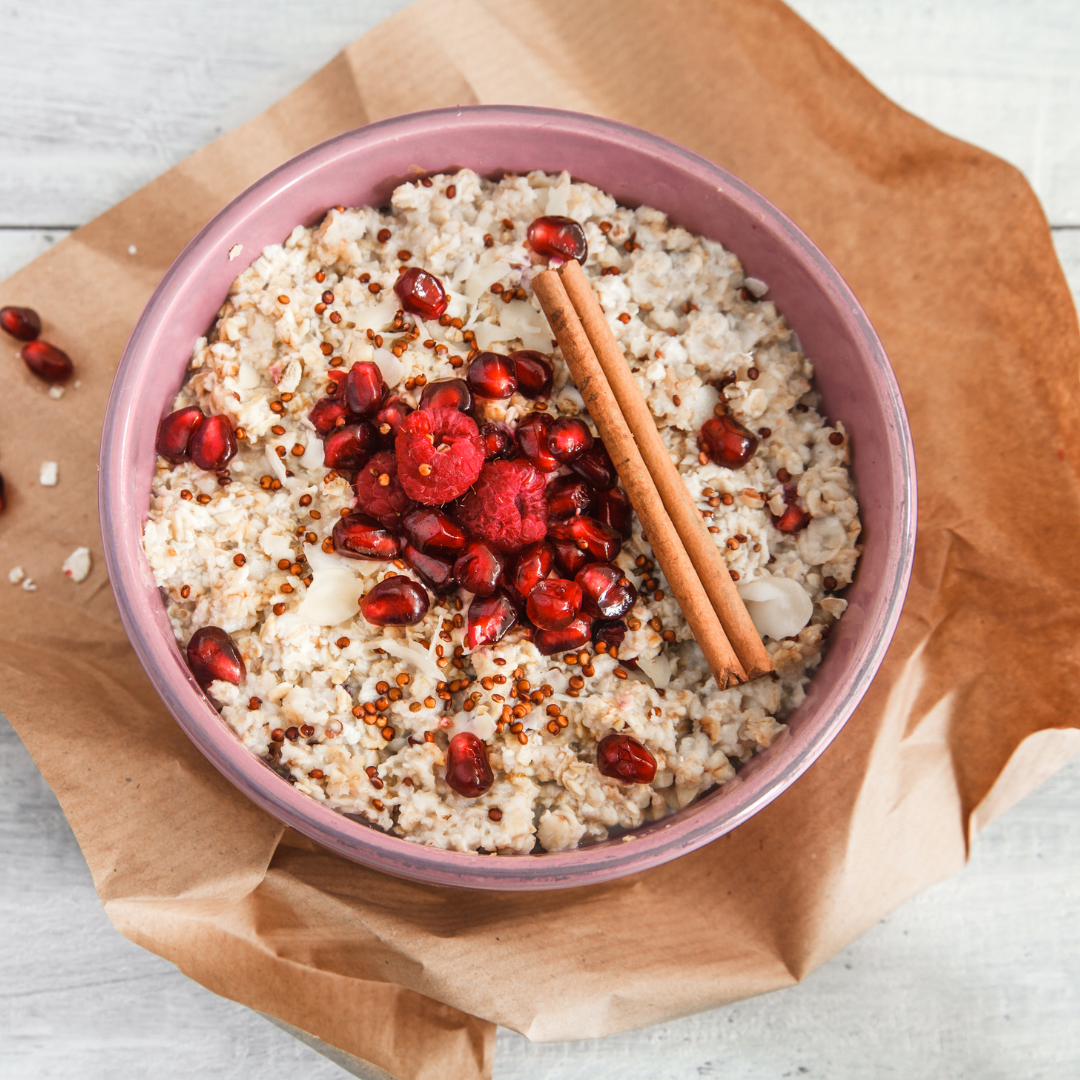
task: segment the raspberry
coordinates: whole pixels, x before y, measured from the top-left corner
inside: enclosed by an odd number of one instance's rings
[[[498,551],[507,554],[544,538],[547,526],[546,480],[544,476],[526,460],[519,458],[510,461],[498,460],[485,465],[473,489],[463,501],[458,512],[458,519],[470,534],[485,541]]]
[[[403,421],[395,442],[398,465],[398,477],[406,496],[426,505],[440,505],[459,497],[477,480],[484,463],[484,449],[475,421],[455,408],[441,407],[430,409],[419,409],[409,414]]]
[[[355,482],[358,508],[361,512],[376,518],[387,528],[396,528],[404,514],[414,505],[403,490],[398,473],[398,463],[393,451],[383,451],[372,456],[364,467],[358,471]],[[386,484],[379,483],[382,476],[389,477]]]

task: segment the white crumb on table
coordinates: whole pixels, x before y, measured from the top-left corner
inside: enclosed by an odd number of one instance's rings
[[[9,571],[8,578],[9,582],[14,585],[18,585],[26,576],[22,566],[16,566]]]
[[[51,386],[48,392],[51,399],[58,400],[64,396],[64,388],[61,386]]]
[[[90,552],[87,547],[77,547],[64,562],[62,567],[64,574],[77,583],[82,582],[89,575],[92,565]]]
[[[137,255],[137,249],[136,245],[132,244],[127,249],[129,255]]]
[[[27,577],[21,581],[21,586],[24,591],[36,591],[38,587],[31,577]]]
[[[41,464],[39,475],[39,482],[41,486],[48,487],[53,487],[58,485],[58,463],[54,461],[46,461]]]

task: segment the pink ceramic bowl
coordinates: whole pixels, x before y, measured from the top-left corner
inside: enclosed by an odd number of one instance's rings
[[[600,118],[546,109],[477,105],[407,115],[345,133],[304,153],[263,178],[221,211],[182,252],[156,290],[134,330],[118,369],[106,414],[100,462],[100,508],[107,566],[128,637],[167,707],[194,743],[227,778],[262,808],[331,850],[381,871],[430,884],[484,889],[535,890],[594,884],[653,867],[712,841],[750,818],[807,770],[850,717],[878,669],[900,614],[912,563],[915,529],[915,472],[911,440],[899,389],[879,340],[852,292],[818,249],[787,217],[736,177],[684,148],[646,132]],[[465,166],[482,173],[565,170],[612,193],[623,203],[653,205],[692,232],[717,239],[741,258],[748,274],[763,279],[815,364],[825,410],[851,433],[865,548],[848,604],[805,701],[791,718],[787,732],[728,783],[668,819],[638,829],[631,844],[614,840],[563,853],[494,858],[425,848],[347,818],[302,795],[244,748],[197,687],[178,648],[140,543],[155,463],[155,433],[158,419],[170,410],[196,338],[207,331],[235,276],[269,244],[282,241],[296,224],[314,225],[331,205],[385,205],[395,185],[422,172],[439,172]],[[243,258],[230,261],[228,251],[243,244]]]

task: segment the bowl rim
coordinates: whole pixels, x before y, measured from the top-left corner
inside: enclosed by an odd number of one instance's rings
[[[654,867],[713,841],[746,821],[798,779],[826,749],[853,713],[880,666],[900,616],[913,564],[917,510],[914,448],[900,389],[883,347],[866,314],[841,275],[803,231],[765,197],[725,169],[677,143],[619,121],[569,111],[530,106],[468,105],[403,114],[347,131],[314,146],[267,173],[221,209],[182,250],[156,287],[131,333],[114,378],[105,413],[99,463],[99,505],[105,561],[123,626],[144,670],[177,723],[218,770],[262,809],[339,855],[372,868],[424,884],[499,891],[535,891],[597,884]],[[141,530],[146,508],[124,510],[122,493],[129,480],[124,464],[130,425],[112,421],[131,415],[134,373],[157,328],[165,321],[190,262],[228,247],[234,220],[252,214],[331,162],[388,139],[421,138],[425,131],[479,120],[506,130],[557,124],[582,136],[618,140],[621,146],[696,174],[757,219],[758,226],[774,233],[828,296],[867,364],[887,406],[886,444],[894,461],[901,504],[898,535],[889,539],[891,582],[887,600],[868,620],[862,664],[836,703],[820,728],[797,748],[782,772],[763,783],[731,781],[709,794],[717,809],[680,821],[681,811],[631,833],[632,843],[609,840],[567,852],[495,857],[428,847],[355,822],[293,788],[243,745],[207,701],[185,666],[174,640],[164,641],[146,606],[144,581],[150,567],[142,553]],[[735,813],[724,813],[722,806],[739,787],[744,789]]]

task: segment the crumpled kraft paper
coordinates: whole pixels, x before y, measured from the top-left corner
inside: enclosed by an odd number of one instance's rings
[[[1075,311],[1037,199],[1015,168],[922,124],[886,99],[778,0],[681,0],[666,4],[556,0],[423,0],[376,28],[263,115],[209,146],[65,240],[0,287],[0,303],[29,303],[43,314],[46,336],[74,356],[81,383],[55,402],[9,353],[0,454],[10,504],[0,523],[0,569],[19,564],[41,584],[37,593],[1,585],[0,702],[60,799],[116,927],[216,992],[272,1014],[402,1078],[489,1076],[496,1021],[540,1040],[585,1038],[654,1023],[797,982],[912,894],[962,866],[971,835],[1065,761],[1080,745],[1075,687],[1080,679],[1080,599],[1073,560],[1080,528],[1080,339]],[[186,740],[154,695],[124,637],[103,572],[95,506],[97,445],[110,379],[129,332],[154,285],[186,242],[229,198],[292,154],[353,126],[415,109],[472,102],[542,104],[608,115],[665,135],[726,166],[775,201],[823,248],[863,302],[894,363],[914,428],[921,504],[917,559],[904,615],[878,679],[841,735],[806,776],[748,823],[704,849],[645,874],[589,889],[534,895],[463,894],[405,883],[342,861],[264,815],[229,786]],[[61,561],[80,544],[92,546],[96,568],[81,586],[60,575]],[[36,469],[44,459],[60,462],[60,486],[40,489]]]

